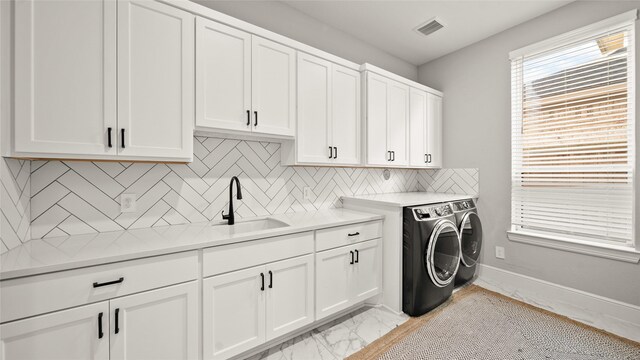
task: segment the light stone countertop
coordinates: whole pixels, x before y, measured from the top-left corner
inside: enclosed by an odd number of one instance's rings
[[[290,226],[236,234],[231,234],[223,229],[212,225],[220,222],[174,225],[149,228],[30,240],[21,245],[2,254],[0,258],[0,280],[4,280],[109,263],[211,247],[344,225],[377,220],[382,220],[383,216],[340,208],[316,211],[267,216],[286,223]],[[247,221],[254,219],[236,220],[236,224]]]
[[[429,192],[404,192],[402,193],[392,193],[365,195],[343,196],[342,198],[344,203],[363,205],[380,205],[394,207],[403,207],[454,201],[473,198],[478,198],[478,195],[458,194],[435,193]]]

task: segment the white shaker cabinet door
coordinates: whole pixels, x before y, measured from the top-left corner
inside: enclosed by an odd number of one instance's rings
[[[382,266],[382,250],[380,244],[380,240],[373,240],[353,245],[356,259],[354,266],[353,288],[355,303],[371,297],[381,292]]]
[[[15,138],[14,151],[51,154],[115,155],[116,107],[116,2],[108,0],[98,1],[46,1],[27,0],[15,2]],[[109,128],[112,135],[112,147],[108,146]]]
[[[259,266],[208,278],[203,280],[203,345],[204,359],[226,359],[250,349],[265,342],[265,292],[266,288],[265,279],[265,266]]]
[[[106,301],[20,320],[0,325],[0,359],[5,360],[103,360],[109,360],[109,305]]]
[[[409,145],[410,151],[409,156],[411,167],[423,167],[427,166],[427,136],[427,93],[424,91],[412,88],[410,91],[410,102]]]
[[[431,167],[438,168],[442,167],[443,156],[442,145],[442,125],[443,118],[442,107],[442,97],[432,94],[428,94],[427,103],[427,142],[428,166]]]
[[[258,133],[287,136],[291,137],[295,135],[296,80],[296,53],[294,49],[257,36],[252,36],[252,89],[253,131]]]
[[[409,87],[403,84],[391,81],[388,88],[388,100],[387,131],[387,149],[392,152],[392,160],[389,165],[398,166],[404,166],[408,165],[408,152],[407,131],[409,116]]]
[[[198,16],[196,20],[196,127],[250,132],[252,127],[251,100],[251,34],[227,26]]]
[[[192,159],[194,114],[194,49],[195,17],[191,14],[160,2],[139,0],[118,1],[118,152],[123,155],[132,156],[188,159]]]
[[[169,360],[174,359],[198,359],[199,349],[198,285],[196,281],[191,282],[118,298],[110,301],[111,327],[110,339],[111,345],[111,353],[110,360],[141,359]]]
[[[296,140],[297,152],[297,162],[327,164],[333,162],[333,148],[328,148],[334,145],[330,142],[331,124],[331,63],[325,60],[299,52],[298,56],[297,97],[297,136]]]
[[[267,341],[314,322],[314,255],[310,255],[289,259],[266,265],[268,277],[267,281],[266,337]]]
[[[331,109],[332,117],[332,145],[337,148],[336,152],[334,162],[338,164],[349,165],[360,165],[361,137],[361,130],[360,126],[361,122],[360,77],[360,72],[334,64],[332,70]]]
[[[353,251],[351,247],[342,247],[316,253],[316,321],[325,317],[336,313],[347,308],[353,304],[352,297],[353,292],[351,288],[354,268],[352,262]]]
[[[387,124],[388,102],[387,91],[389,86],[386,78],[368,72],[367,77],[367,114],[367,118],[366,122],[367,126],[367,165],[373,165],[390,166],[390,157],[387,145]]]

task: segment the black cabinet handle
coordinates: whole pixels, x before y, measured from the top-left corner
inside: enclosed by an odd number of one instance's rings
[[[121,129],[121,147],[124,148],[125,148],[125,129],[123,129],[125,128]]]
[[[392,155],[392,160],[390,161],[395,161],[395,151],[391,151]]]
[[[355,236],[357,236],[361,234],[358,232],[354,232],[356,233],[348,233],[349,238],[350,237]]]
[[[93,284],[93,288],[97,288],[99,287],[111,285],[121,283],[125,280],[123,279],[125,278],[121,277],[117,280],[102,283],[94,282]]]
[[[354,253],[355,252],[351,251],[350,250],[351,258],[350,264],[353,265],[354,263]]]
[[[111,148],[112,148],[112,128],[110,127],[108,127],[108,147]]]
[[[424,162],[427,163],[428,163],[428,159],[427,161],[428,158],[428,155],[426,154],[424,154]]]
[[[271,288],[273,287],[273,275],[272,271],[268,271],[270,278],[270,282],[268,287]]]
[[[359,261],[359,251],[357,250],[355,250],[356,257],[355,259],[355,263],[358,263]]]
[[[432,155],[430,154],[428,154],[428,163],[431,163],[432,161]]]
[[[333,147],[329,146],[330,153],[329,158],[330,159],[334,158],[333,157]]]
[[[258,112],[256,111],[254,111],[254,126],[258,126]]]
[[[260,273],[261,279],[261,291],[264,291],[265,289],[264,274],[262,273]]]
[[[334,158],[337,159],[338,157],[338,151],[337,147],[333,147],[334,149],[335,155],[334,153]]]
[[[387,151],[388,155],[387,161],[391,161],[391,151]]]
[[[118,334],[119,332],[119,313],[120,309],[118,308],[116,308],[115,311],[115,327],[114,334]]]
[[[251,123],[250,118],[250,110],[246,110],[247,114],[247,124],[245,125],[250,126]]]
[[[103,335],[102,322],[103,314],[101,311],[98,316],[98,338],[100,339],[102,338],[104,334]]]

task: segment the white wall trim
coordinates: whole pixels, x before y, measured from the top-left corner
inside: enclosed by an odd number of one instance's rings
[[[545,309],[599,329],[601,329],[625,338],[640,342],[640,306],[634,305],[586,292],[487,265],[480,264],[478,277],[474,284],[535,306]]]
[[[631,247],[626,246],[602,244],[568,238],[564,238],[559,236],[543,235],[531,232],[521,231],[507,231],[507,235],[509,240],[522,243],[550,248],[560,250],[606,258],[635,264],[640,261],[640,252]]]

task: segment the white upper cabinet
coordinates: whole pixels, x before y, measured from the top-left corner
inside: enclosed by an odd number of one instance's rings
[[[91,155],[115,155],[116,109],[116,2],[111,0],[95,1],[44,1],[29,0],[15,2],[15,92],[14,151],[26,153],[46,153],[54,155],[76,154]],[[108,143],[109,128],[112,134],[112,147]]]
[[[138,0],[118,1],[29,1],[15,1],[15,109],[13,154],[18,156],[89,159],[176,160],[189,161],[192,157],[193,136],[194,40],[194,15],[159,2]]]
[[[366,88],[366,133],[367,165],[386,166],[408,166],[408,143],[407,139],[409,110],[409,86],[367,71]]]
[[[196,22],[196,126],[206,128],[217,128],[245,132],[250,132],[252,128],[251,116],[251,34],[199,17]]]
[[[441,96],[429,93],[427,97],[427,165],[430,167],[438,168],[442,167],[442,126],[443,117],[442,106],[443,99]]]
[[[142,0],[118,1],[118,109],[119,141],[118,150],[120,154],[131,156],[173,158],[192,158],[193,149],[193,128],[194,48],[194,16],[186,12],[162,3]]]
[[[332,144],[335,148],[334,159],[334,163],[344,165],[360,165],[361,111],[360,72],[338,65],[334,64],[332,68],[331,107],[331,114]]]

